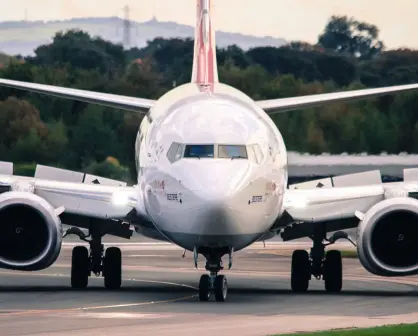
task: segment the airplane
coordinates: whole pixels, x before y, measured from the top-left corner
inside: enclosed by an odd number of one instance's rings
[[[103,248],[102,237],[107,234],[128,238],[135,232],[147,237],[172,243],[192,252],[196,268],[200,256],[205,257],[207,274],[201,275],[198,292],[200,301],[208,301],[212,297],[221,302],[227,300],[228,282],[221,272],[224,268],[222,257],[228,256],[228,268],[232,267],[234,253],[256,242],[269,239],[280,234],[285,241],[308,236],[314,242],[311,251],[297,250],[293,252],[291,264],[291,287],[294,292],[307,292],[312,277],[324,280],[326,292],[339,292],[342,288],[342,258],[339,250],[325,250],[326,246],[345,236],[342,229],[358,228],[357,249],[360,261],[369,272],[382,276],[403,276],[418,273],[418,217],[417,183],[410,181],[397,183],[302,189],[288,187],[288,165],[286,147],[280,131],[271,119],[271,115],[338,102],[347,102],[418,89],[416,84],[256,101],[238,90],[219,81],[216,54],[216,43],[213,22],[213,1],[197,0],[194,51],[191,82],[174,88],[156,100],[87,91],[4,79],[0,79],[2,86],[112,107],[144,114],[134,145],[138,180],[134,186],[117,186],[25,177],[4,174],[0,176],[0,220],[4,229],[0,239],[0,268],[24,271],[42,270],[52,265],[59,255],[64,236],[73,233],[89,243],[89,248],[82,245],[73,248],[71,266],[71,284],[73,288],[87,288],[90,275],[103,276],[105,288],[118,289],[122,285],[122,257],[119,247]],[[62,224],[71,225],[70,229],[64,232]]]

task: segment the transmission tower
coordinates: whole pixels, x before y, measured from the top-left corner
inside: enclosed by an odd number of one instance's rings
[[[125,48],[129,49],[130,48],[131,38],[131,30],[130,11],[130,7],[127,5],[123,8],[124,12],[124,20],[123,24],[124,24],[123,30],[124,28],[123,35],[123,43],[125,47]]]

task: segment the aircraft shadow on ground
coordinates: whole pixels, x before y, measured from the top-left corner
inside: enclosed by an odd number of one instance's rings
[[[69,286],[9,286],[11,285],[1,286],[0,284],[0,293],[10,293],[17,292],[15,293],[36,292],[46,292],[79,293],[101,293],[99,292],[107,293],[111,292],[112,293],[148,293],[146,294],[153,293],[159,294],[161,293],[176,294],[178,293],[187,295],[187,293],[191,295],[197,293],[193,289],[185,287],[161,286],[154,286],[150,285],[133,287],[135,286],[123,287],[117,290],[110,290],[103,287],[89,287],[85,289],[74,289]]]
[[[344,290],[338,293],[331,293],[324,290],[310,290],[304,293],[295,293],[290,290],[260,289],[254,289],[240,288],[238,289],[230,288],[228,292],[230,296],[231,295],[276,295],[301,297],[308,296],[348,296],[381,297],[400,297],[404,296],[413,297],[418,297],[418,289],[404,290],[360,290]]]
[[[182,294],[189,295],[197,294],[197,290],[185,287],[177,287],[161,285],[151,285],[123,287],[117,290],[110,290],[100,286],[96,287],[89,287],[85,289],[74,289],[68,286],[27,286],[7,285],[5,286],[0,286],[0,293],[11,293],[40,292],[85,293],[121,293],[144,293],[149,294],[153,293],[158,294]],[[246,288],[229,288],[228,293],[236,297],[256,296],[260,298],[263,296],[292,296],[296,297],[323,296],[335,296],[382,297],[418,297],[418,289],[412,288],[409,290],[344,290],[339,293],[329,293],[324,290],[310,290],[304,293],[294,293],[290,290],[284,289],[268,289]]]

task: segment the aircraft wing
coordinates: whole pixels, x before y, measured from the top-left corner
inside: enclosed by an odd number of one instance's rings
[[[123,219],[141,202],[139,190],[135,187],[125,187],[104,185],[67,182],[40,179],[28,177],[9,175],[0,175],[0,189],[2,192],[9,191],[22,191],[31,192],[41,197],[46,200],[56,209],[62,208],[61,212],[101,219]],[[147,214],[143,213],[144,217]]]
[[[285,209],[292,217],[295,221],[316,222],[329,221],[355,217],[356,210],[364,213],[375,204],[385,199],[397,197],[408,197],[413,193],[418,192],[418,168],[404,169],[403,176],[403,182],[398,182],[382,183],[381,171],[377,170],[338,176],[314,180],[291,185],[286,191],[284,205]]]
[[[304,96],[268,100],[256,101],[256,104],[266,111],[269,115],[294,110],[315,107],[335,102],[346,102],[381,96],[393,93],[403,92],[418,89],[418,84],[411,84],[407,85],[403,85],[371,89],[365,89],[339,92]]]
[[[385,198],[385,188],[383,184],[381,185],[347,187],[304,189],[286,189],[284,205],[285,210],[292,216],[293,220],[313,223],[318,222],[337,220],[355,217],[356,211],[365,212],[377,203]]]
[[[103,93],[69,88],[32,83],[3,79],[0,78],[0,86],[4,86],[17,89],[21,89],[37,93],[50,95],[55,97],[71,99],[115,108],[137,112],[145,113],[154,105],[155,101],[147,99]]]

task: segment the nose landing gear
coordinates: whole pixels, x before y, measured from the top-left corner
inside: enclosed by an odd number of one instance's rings
[[[212,250],[207,253],[200,252],[206,257],[206,263],[205,268],[210,274],[203,274],[200,279],[199,284],[199,301],[208,301],[213,293],[216,301],[221,302],[226,301],[228,293],[228,284],[227,279],[225,275],[218,275],[219,272],[224,269],[222,262],[222,256],[227,253],[221,251],[214,251]],[[233,267],[232,266],[232,261],[233,249],[228,249],[229,259],[229,268]],[[197,252],[195,252],[195,265],[197,265]]]

